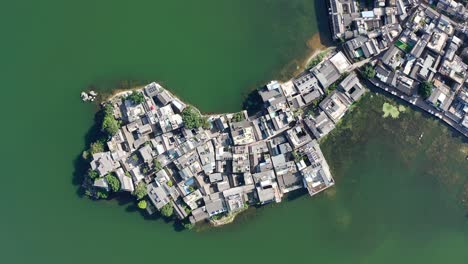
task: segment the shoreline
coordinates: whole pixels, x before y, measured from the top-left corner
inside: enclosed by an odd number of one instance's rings
[[[320,33],[318,32],[306,41],[306,45],[308,48],[305,54],[302,58],[292,60],[284,66],[278,71],[278,75],[284,77],[284,79],[280,78],[277,79],[280,84],[286,83],[292,80],[296,76],[308,68],[309,63],[321,53],[325,51],[331,52],[336,49],[336,46],[325,46],[320,39]],[[131,86],[127,88],[116,88],[106,92],[99,91],[98,99],[94,103],[97,105],[107,102],[132,91],[142,90],[147,84],[138,84],[140,85]],[[219,113],[215,112],[202,112],[195,105],[184,102],[194,108],[202,114],[206,116],[214,116],[237,113],[246,110],[241,107],[238,112],[230,113],[223,112]],[[294,70],[289,70],[288,74],[282,74],[283,70],[286,70],[291,63],[293,63],[297,65]],[[176,94],[169,88],[163,87],[168,91],[176,98],[182,101],[181,97]],[[257,88],[253,88],[247,92],[249,93],[254,92]],[[240,103],[243,104],[246,98]],[[327,60],[324,57],[322,61]],[[160,84],[162,83],[158,82],[156,83]]]
[[[323,42],[320,36],[320,32],[316,33],[307,41],[307,45],[310,51],[307,55],[303,61],[302,66],[303,70],[307,68],[311,61],[322,52],[326,51],[330,51],[336,49],[335,45],[328,46],[323,44]]]
[[[108,184],[117,181],[114,172],[120,169],[120,176],[127,172],[130,178],[118,179],[129,186],[126,191],[144,183],[144,196],[137,195],[138,200],[147,202],[153,203],[156,210],[147,211],[151,214],[159,211],[167,218],[174,213],[182,224],[190,228],[199,221],[208,221],[215,227],[233,222],[243,205],[279,203],[288,192],[303,188],[312,196],[336,185],[319,145],[342,121],[344,116],[352,111],[353,107],[368,90],[365,85],[369,82],[377,86],[382,85],[373,83],[375,74],[364,74],[363,68],[375,65],[371,58],[363,61],[347,58],[344,51],[335,47],[326,47],[321,44],[319,33],[307,41],[311,51],[297,67],[298,72],[293,72],[286,82],[272,81],[255,91],[261,99],[259,112],[252,115],[241,109],[242,117],[236,116],[232,113],[204,114],[196,107],[184,101],[156,82],[114,91],[106,100],[106,121],[113,117],[116,124],[107,136],[108,151],[93,152],[93,159],[90,163],[91,170],[89,174],[92,191],[101,188],[117,193],[120,189]],[[390,88],[381,86],[404,99],[406,98]],[[262,164],[270,164],[268,160],[273,161],[267,169],[259,169]],[[100,168],[101,159],[105,159],[107,168]],[[126,148],[118,149],[118,144],[127,144]],[[137,91],[127,98],[123,97],[131,91]],[[223,156],[226,151],[230,156]],[[280,144],[285,146],[278,150]]]

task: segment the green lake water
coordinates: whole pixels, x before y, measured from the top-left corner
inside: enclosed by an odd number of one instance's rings
[[[79,196],[75,172],[77,159],[84,148],[87,134],[93,122],[94,105],[80,102],[79,92],[91,85],[103,92],[129,84],[125,80],[157,80],[184,99],[207,112],[240,111],[244,97],[252,90],[270,79],[287,77],[309,51],[306,42],[316,33],[326,36],[328,29],[325,4],[314,0],[150,1],[47,1],[8,1],[0,8],[0,26],[2,34],[0,65],[2,126],[1,169],[2,180],[0,230],[0,258],[2,263],[186,263],[282,263],[287,262],[360,263],[465,263],[468,259],[468,206],[463,204],[463,188],[468,188],[468,144],[447,128],[415,111],[402,112],[398,119],[382,118],[383,97],[375,95],[365,98],[322,145],[337,182],[336,187],[314,198],[303,195],[291,195],[289,201],[246,211],[233,224],[220,228],[199,227],[192,231],[177,231],[172,224],[160,219],[148,219],[128,201],[93,201]]]

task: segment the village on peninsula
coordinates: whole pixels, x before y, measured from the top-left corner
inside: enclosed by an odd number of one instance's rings
[[[105,139],[92,143],[83,156],[90,166],[82,184],[87,195],[96,199],[106,198],[113,193],[127,192],[133,195],[139,207],[149,214],[159,214],[177,219],[185,228],[191,228],[197,223],[207,221],[216,226],[232,222],[235,216],[249,207],[281,202],[288,193],[301,189],[313,196],[333,186],[335,182],[327,162],[320,148],[319,141],[333,130],[348,111],[371,87],[428,113],[468,138],[468,46],[465,41],[468,37],[468,14],[466,1],[445,0],[433,1],[403,0],[327,0],[332,35],[338,46],[315,54],[305,71],[287,82],[272,81],[258,90],[259,112],[249,114],[246,110],[236,113],[204,115],[193,106],[186,104],[155,81],[140,89],[121,92],[102,103],[100,126]],[[89,98],[95,99],[94,91]]]

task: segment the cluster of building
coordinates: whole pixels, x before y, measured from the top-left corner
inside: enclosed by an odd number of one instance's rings
[[[382,0],[370,1],[348,0],[330,0],[330,22],[334,38],[342,40],[344,52],[350,60],[356,62],[367,59],[375,66],[376,78],[373,82],[378,82],[378,86],[418,106],[442,119],[466,135],[468,131],[468,94],[467,71],[468,49],[465,41],[468,37],[466,22],[468,15],[463,3],[452,0],[427,1],[411,0]],[[433,85],[431,95],[420,102],[418,90],[422,84],[429,82]],[[465,23],[455,22],[452,18],[465,19]]]
[[[353,103],[361,97],[365,90],[354,72],[345,72],[351,65],[342,52],[337,52],[313,68],[307,70],[297,77],[285,83],[273,81],[258,91],[264,107],[261,112],[249,117],[246,112],[208,116],[210,127],[189,129],[185,126],[182,114],[187,105],[156,83],[151,83],[138,92],[144,96],[144,102],[136,104],[124,95],[112,99],[108,104],[112,104],[115,118],[122,121],[121,129],[107,142],[107,152],[93,154],[90,168],[100,175],[94,182],[94,187],[108,189],[109,185],[105,176],[111,173],[118,177],[121,183],[121,191],[133,192],[138,184],[145,184],[147,190],[148,212],[152,213],[170,204],[179,219],[188,219],[193,223],[209,219],[215,215],[233,213],[253,204],[258,205],[281,201],[285,193],[304,188],[312,196],[334,185],[334,181],[317,140],[331,131]],[[303,115],[304,109],[313,103],[319,104],[318,115]],[[337,85],[337,90],[326,92],[330,85]]]
[[[238,212],[250,205],[261,205],[273,202],[280,203],[285,193],[304,188],[312,196],[334,185],[334,181],[317,140],[330,133],[355,101],[359,100],[366,91],[353,69],[369,61],[373,65],[376,75],[369,80],[378,86],[387,87],[406,95],[408,100],[416,98],[419,85],[427,81],[433,83],[434,90],[421,107],[430,112],[426,105],[438,110],[457,125],[468,129],[468,95],[466,54],[468,54],[461,25],[445,15],[417,0],[329,0],[331,26],[334,39],[342,41],[341,51],[333,51],[320,63],[285,83],[273,81],[258,91],[263,109],[251,117],[246,112],[208,116],[208,127],[190,128],[184,122],[184,110],[190,107],[155,82],[138,91],[145,100],[139,104],[123,95],[115,97],[107,103],[112,105],[114,117],[123,124],[119,130],[107,143],[107,151],[93,154],[90,166],[99,176],[94,182],[94,188],[110,189],[105,176],[112,173],[121,181],[121,191],[134,192],[137,185],[144,184],[147,191],[148,212],[152,213],[170,205],[179,219],[187,219],[194,223],[222,215]],[[456,17],[466,15],[465,10],[452,1],[439,1],[434,4]],[[303,113],[313,105],[314,114]]]
[[[468,19],[468,9],[464,6],[466,5],[466,1],[465,0],[463,4],[461,1],[458,2],[454,0],[438,0],[436,5],[437,9],[452,17],[461,21],[467,21]]]

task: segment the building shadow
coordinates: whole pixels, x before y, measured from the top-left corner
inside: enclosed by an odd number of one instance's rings
[[[317,18],[317,25],[319,32],[320,40],[321,44],[327,47],[333,46],[337,44],[333,41],[330,27],[328,6],[328,0],[315,0],[314,2]]]
[[[250,91],[248,94],[244,96],[244,100],[242,104],[242,108],[243,110],[247,110],[248,116],[253,116],[262,111],[263,109],[263,102],[258,92],[258,90],[264,87],[265,86],[263,86],[256,89]]]
[[[291,192],[287,193],[287,195],[286,197],[287,201],[293,201],[299,198],[303,197],[308,194],[308,192],[306,188],[300,188],[302,189],[295,190]]]

